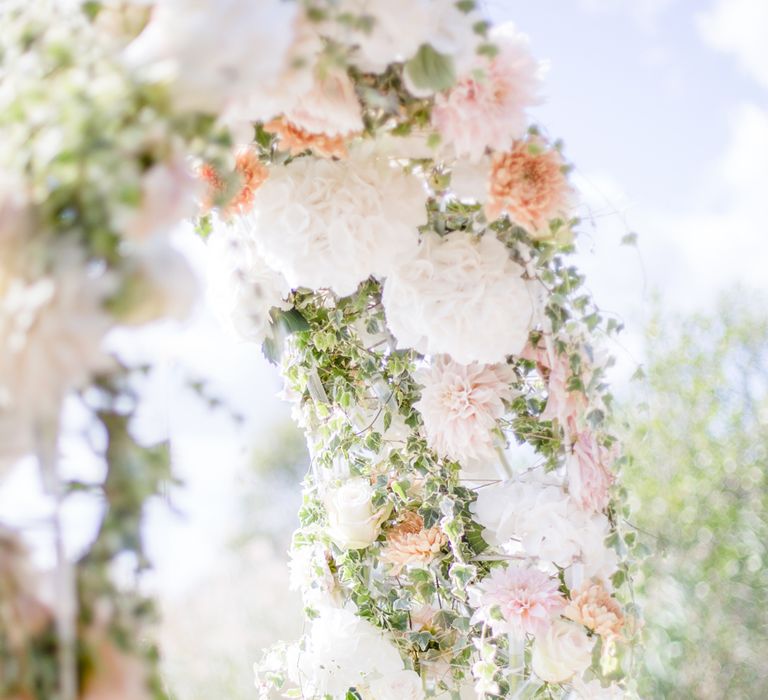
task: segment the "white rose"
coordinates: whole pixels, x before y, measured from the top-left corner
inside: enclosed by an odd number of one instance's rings
[[[537,636],[534,643],[532,658],[532,668],[538,677],[547,682],[557,683],[570,679],[576,672],[580,673],[590,666],[592,658],[592,651],[593,643],[582,626],[572,622],[563,620],[558,620],[552,624],[545,634]]]
[[[364,693],[365,700],[422,700],[425,696],[421,676],[412,670],[402,669],[396,673],[385,676],[371,683],[368,692]]]
[[[343,549],[361,549],[367,547],[375,541],[379,534],[382,522],[388,513],[386,508],[375,511],[371,501],[373,490],[369,482],[360,476],[349,480],[326,494],[325,503],[329,521],[328,534]]]

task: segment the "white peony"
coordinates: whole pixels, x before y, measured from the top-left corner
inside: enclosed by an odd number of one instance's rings
[[[159,0],[154,9],[151,20],[140,36],[127,47],[125,55],[127,63],[145,73],[148,79],[169,81],[180,107],[218,113],[235,99],[263,89],[265,85],[275,84],[284,68],[294,35],[294,23],[298,8],[298,4],[276,0],[260,0],[256,3],[239,0]]]
[[[424,235],[417,255],[402,265],[385,282],[383,300],[388,324],[400,347],[411,347],[424,354],[449,354],[455,360],[464,364],[475,362],[490,363],[502,362],[509,355],[521,352],[527,341],[533,314],[532,287],[522,278],[523,268],[512,260],[506,247],[491,232],[479,237],[458,230],[443,237],[431,232]]]
[[[423,420],[428,444],[441,457],[456,461],[467,467],[480,463],[486,463],[496,460],[495,448],[497,420],[505,414],[505,401],[511,400],[513,393],[511,386],[514,376],[512,368],[506,364],[488,365],[476,364],[462,365],[445,356],[437,356],[431,366],[416,372],[415,378],[422,386],[421,398],[415,405]]]
[[[344,549],[361,549],[367,547],[375,541],[380,533],[381,525],[388,513],[388,507],[375,511],[372,502],[373,490],[369,481],[361,477],[350,478],[340,486],[329,490],[324,499],[329,521],[328,534],[338,546]]]
[[[272,167],[269,179],[255,192],[253,212],[244,220],[268,263],[284,274],[292,287],[329,288],[341,296],[353,293],[359,284],[371,275],[386,277],[397,264],[414,255],[418,244],[418,227],[426,222],[425,194],[417,178],[391,166],[387,159],[366,156],[363,152],[355,151],[343,162],[301,157],[288,165]]]
[[[564,620],[558,620],[551,625],[545,634],[537,636],[534,642],[531,663],[534,673],[544,681],[552,683],[559,683],[567,680],[576,674],[582,672],[591,665],[594,642],[589,638],[583,626]]]
[[[328,607],[321,609],[319,616],[314,620],[308,637],[306,650],[299,656],[298,665],[305,697],[330,695],[343,698],[350,688],[364,686],[376,679],[389,677],[402,672],[403,662],[399,653],[382,631],[350,610]]]
[[[209,261],[208,274],[208,297],[212,307],[224,326],[241,339],[262,343],[270,331],[270,310],[275,307],[285,310],[291,306],[284,300],[290,292],[290,287],[280,273],[270,268],[258,252],[252,238],[243,228],[217,220],[212,233],[208,240]]]
[[[606,515],[585,513],[567,494],[555,480],[530,476],[488,486],[479,490],[477,500],[471,507],[475,520],[486,528],[484,538],[491,544],[512,553],[521,552],[551,565],[566,568],[566,577],[577,586],[583,581],[595,577],[607,582],[616,569],[618,562],[616,552],[604,544],[610,530]]]
[[[425,696],[422,680],[419,674],[412,670],[403,669],[395,673],[389,674],[370,683],[368,691],[363,693],[364,700],[423,700]]]
[[[113,360],[102,348],[102,339],[115,323],[102,306],[114,289],[111,278],[88,274],[78,251],[62,248],[56,252],[57,267],[51,274],[33,281],[14,275],[12,270],[0,271],[0,421],[0,461],[10,462],[28,452],[41,448],[38,437],[44,432],[48,447],[55,443],[61,402],[70,390],[83,386],[94,374],[112,368]]]

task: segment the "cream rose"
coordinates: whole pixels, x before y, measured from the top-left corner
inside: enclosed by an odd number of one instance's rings
[[[328,534],[343,549],[361,549],[367,547],[375,541],[379,534],[382,523],[388,512],[388,507],[375,511],[372,502],[373,489],[366,479],[359,477],[350,479],[338,487],[329,491],[326,496],[325,503],[329,521]]]
[[[403,669],[398,672],[387,675],[370,683],[368,692],[363,693],[365,700],[423,700],[425,695],[421,678],[414,670]]]
[[[582,626],[565,620],[558,620],[552,624],[545,634],[537,636],[534,644],[532,658],[532,668],[538,677],[545,681],[555,683],[566,681],[575,674],[583,671],[591,665],[593,643]]]

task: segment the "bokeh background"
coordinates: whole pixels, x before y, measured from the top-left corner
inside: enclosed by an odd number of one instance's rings
[[[551,136],[563,139],[581,195],[580,265],[599,304],[622,319],[626,328],[620,343],[607,347],[618,359],[613,377],[623,436],[634,459],[622,477],[634,509],[633,524],[648,556],[638,564],[637,593],[646,615],[646,643],[641,688],[646,698],[768,698],[768,583],[766,545],[768,541],[768,226],[764,208],[768,193],[768,1],[760,0],[490,0],[484,4],[495,22],[512,21],[530,36],[534,53],[548,64],[545,101],[533,113]],[[230,340],[204,302],[192,320],[184,324],[159,324],[137,337],[111,339],[118,352],[135,359],[152,357],[158,368],[144,380],[144,406],[133,430],[146,442],[169,437],[178,483],[152,509],[145,533],[155,567],[145,584],[162,599],[165,676],[171,696],[179,700],[254,699],[251,665],[266,644],[300,634],[300,599],[288,589],[287,550],[307,459],[302,440],[279,396],[280,380],[256,347]],[[34,465],[22,462],[0,486],[0,517],[26,529],[39,564],[49,565],[44,524],[51,505],[41,496]],[[76,555],[92,537],[100,506],[84,497],[70,499],[66,513],[69,552]],[[100,468],[79,436],[79,417],[74,409],[68,413],[64,468],[86,479]],[[184,228],[175,239],[205,278],[206,248]]]

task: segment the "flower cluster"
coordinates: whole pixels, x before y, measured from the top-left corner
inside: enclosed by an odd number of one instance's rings
[[[194,295],[191,274],[170,243],[169,228],[199,208],[198,231],[209,240],[212,294],[229,325],[279,363],[313,457],[292,552],[293,580],[302,589],[310,623],[303,639],[270,651],[256,672],[263,697],[275,691],[308,698],[420,699],[467,691],[498,697],[518,696],[522,684],[538,696],[624,695],[626,686],[610,682],[629,672],[627,545],[614,471],[622,456],[611,433],[604,362],[591,343],[596,329],[615,330],[580,288],[583,280],[566,258],[573,250],[572,190],[562,150],[528,122],[528,108],[538,101],[540,70],[523,36],[511,27],[490,27],[470,0],[262,0],[157,0],[153,8],[87,2],[73,14],[46,0],[43,20],[18,0],[9,0],[0,61],[0,168],[12,176],[0,184],[0,331],[8,341],[0,351],[0,438],[0,460],[34,452],[50,465],[62,402],[69,391],[90,387],[99,394],[93,409],[108,434],[109,479],[142,487],[139,495],[105,487],[105,500],[135,532],[111,532],[122,519],[106,517],[97,557],[84,557],[82,566],[106,566],[139,539],[142,505],[163,479],[160,453],[145,455],[130,437],[119,368],[102,350],[102,340],[113,327],[184,315]],[[86,609],[80,621],[56,621],[94,637],[104,662],[129,667],[97,633],[94,610]],[[137,478],[120,473],[138,460],[148,471]],[[132,560],[144,561],[139,545],[132,545]]]

